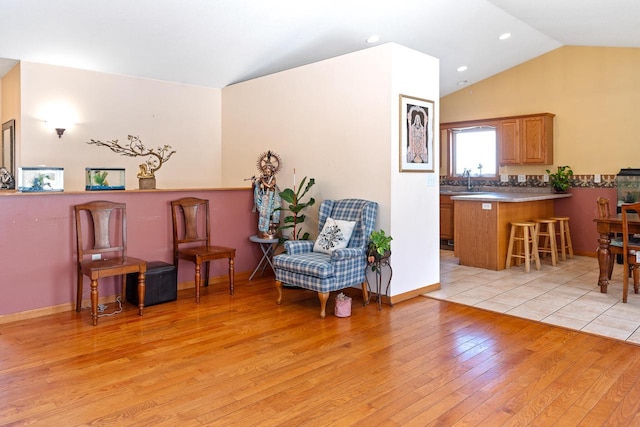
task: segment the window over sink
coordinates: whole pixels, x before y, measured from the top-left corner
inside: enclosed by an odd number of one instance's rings
[[[497,134],[495,126],[474,126],[465,128],[452,128],[450,131],[452,159],[451,169],[454,176],[467,176],[467,173],[472,177],[493,178],[497,176]]]

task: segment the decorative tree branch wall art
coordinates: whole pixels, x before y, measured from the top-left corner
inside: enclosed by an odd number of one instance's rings
[[[103,141],[91,139],[87,144],[107,147],[112,151],[121,155],[130,157],[149,156],[147,160],[139,166],[138,178],[155,178],[155,172],[159,170],[165,162],[166,162],[177,152],[169,145],[160,146],[156,148],[147,148],[140,139],[139,136],[128,135],[128,143],[120,144],[117,139],[103,142]]]

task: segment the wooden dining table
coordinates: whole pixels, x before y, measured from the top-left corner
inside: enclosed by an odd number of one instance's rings
[[[597,251],[597,255],[599,266],[599,275],[598,284],[602,293],[606,293],[610,277],[608,272],[612,270],[608,267],[614,262],[609,248],[611,240],[611,236],[617,233],[622,233],[622,214],[618,214],[607,218],[600,218],[594,219],[599,235],[599,245]],[[636,214],[628,214],[628,219],[629,233],[636,234],[640,234],[640,217]]]

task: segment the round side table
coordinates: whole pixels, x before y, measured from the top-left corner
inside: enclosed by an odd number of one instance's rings
[[[250,276],[248,280],[252,280],[258,270],[261,269],[261,277],[268,264],[274,273],[275,275],[275,270],[271,258],[279,240],[277,238],[269,239],[260,238],[256,235],[248,237],[251,242],[258,243],[261,250],[263,254],[258,264]]]

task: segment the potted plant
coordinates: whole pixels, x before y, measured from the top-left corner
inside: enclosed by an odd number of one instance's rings
[[[549,176],[549,180],[550,184],[554,190],[559,193],[564,193],[571,185],[572,180],[573,176],[573,172],[570,166],[566,165],[557,167],[557,173],[552,173],[548,168],[546,171]]]
[[[380,262],[383,258],[389,258],[391,254],[390,243],[393,239],[391,236],[385,234],[385,230],[376,230],[371,233],[369,240],[367,254],[369,264],[373,265]]]
[[[280,241],[291,240],[309,240],[309,233],[305,232],[301,235],[302,231],[301,224],[305,221],[306,217],[302,212],[306,208],[315,204],[315,199],[311,197],[306,203],[301,201],[315,183],[315,179],[311,177],[307,183],[307,177],[303,177],[299,187],[296,192],[293,189],[287,188],[279,194],[282,200],[288,203],[287,209],[292,213],[283,219],[284,224],[278,228],[281,230],[292,229],[290,237],[283,236]],[[275,210],[285,210],[281,206]]]

